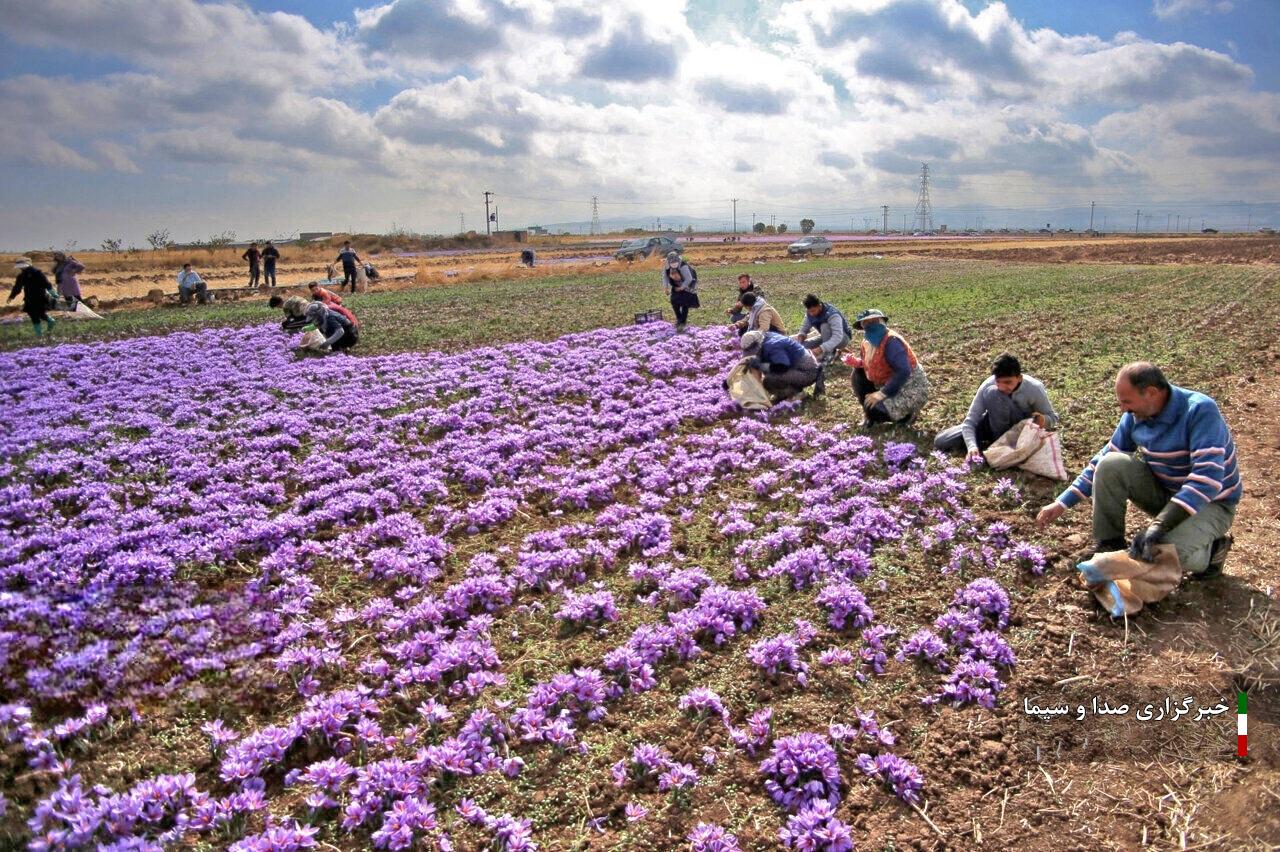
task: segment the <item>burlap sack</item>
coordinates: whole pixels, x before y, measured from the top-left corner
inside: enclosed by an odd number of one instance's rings
[[[1166,598],[1181,581],[1182,571],[1176,548],[1172,545],[1165,544],[1155,547],[1156,561],[1149,563],[1134,559],[1125,551],[1097,554],[1088,561],[1079,563],[1080,581],[1113,617],[1132,615],[1140,611],[1144,606]]]
[[[1018,422],[992,444],[983,454],[988,465],[997,470],[1015,467],[1055,480],[1066,481],[1069,477],[1062,460],[1061,445],[1057,433],[1046,431],[1029,418]]]
[[[765,389],[757,373],[747,368],[745,361],[741,361],[733,368],[726,379],[730,396],[744,408],[748,410],[762,410],[770,408],[772,404],[772,397]]]

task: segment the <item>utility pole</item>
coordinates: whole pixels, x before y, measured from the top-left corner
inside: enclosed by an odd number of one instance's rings
[[[1107,214],[1104,213],[1103,229],[1102,232],[1105,233],[1107,232]]]
[[[739,200],[738,198],[732,198],[733,208],[733,232],[736,236],[737,233],[736,220],[736,205]]]
[[[490,196],[495,195],[495,193],[488,191],[484,191],[486,213],[485,217],[486,223],[486,235],[491,235],[491,231]]]
[[[1090,207],[1090,219],[1089,230],[1093,232],[1094,214],[1095,202],[1091,200]]]
[[[771,214],[771,227],[774,227],[776,230],[776,216],[775,214]]]
[[[1172,215],[1167,213],[1166,229],[1166,233],[1170,233],[1170,227]]]
[[[907,231],[907,215],[904,213],[903,218],[902,234],[905,235]]]
[[[1141,213],[1140,209],[1136,211],[1135,218],[1135,235],[1139,230]]]
[[[597,235],[600,231],[600,227],[598,207],[598,196],[592,195],[592,206],[591,235]]]
[[[1176,218],[1176,230],[1181,232],[1181,221],[1182,217],[1179,213]]]
[[[460,234],[466,234],[465,223],[465,218],[464,213],[460,210]]]
[[[887,233],[889,228],[888,223],[889,210],[888,205],[881,205],[883,222],[882,229],[882,233]]]

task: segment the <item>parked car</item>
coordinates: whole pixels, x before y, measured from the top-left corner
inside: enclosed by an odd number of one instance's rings
[[[811,255],[817,255],[826,256],[833,250],[833,245],[827,238],[819,235],[808,235],[787,246],[787,251],[790,256]]]
[[[663,256],[672,251],[683,253],[683,248],[675,239],[664,237],[651,237],[632,240],[625,243],[615,252],[614,259],[631,261],[640,258],[647,258],[656,253]]]

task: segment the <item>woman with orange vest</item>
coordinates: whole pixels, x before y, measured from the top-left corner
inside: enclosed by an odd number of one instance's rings
[[[861,311],[854,323],[864,331],[860,357],[852,359],[850,365],[854,367],[852,380],[853,388],[866,413],[865,425],[887,422],[909,424],[928,399],[928,379],[909,344],[900,334],[888,328],[886,315],[875,309]]]

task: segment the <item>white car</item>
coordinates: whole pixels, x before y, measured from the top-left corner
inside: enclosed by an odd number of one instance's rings
[[[833,245],[827,238],[817,235],[808,235],[789,245],[786,250],[790,256],[811,255],[827,256],[833,249]]]

